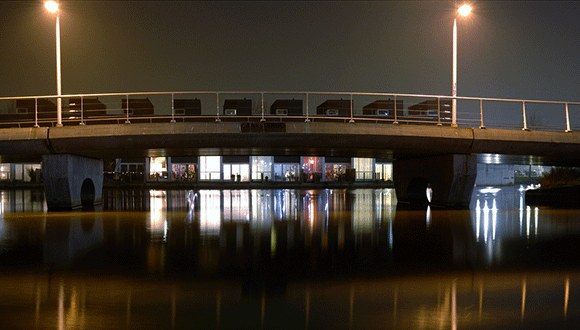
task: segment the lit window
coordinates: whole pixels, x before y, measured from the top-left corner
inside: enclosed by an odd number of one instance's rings
[[[365,181],[374,179],[373,158],[353,158],[353,166],[356,171],[356,180]]]
[[[213,181],[221,179],[221,156],[200,156],[200,180]]]
[[[151,157],[150,162],[150,179],[156,180],[163,179],[168,179],[167,158],[165,157]]]

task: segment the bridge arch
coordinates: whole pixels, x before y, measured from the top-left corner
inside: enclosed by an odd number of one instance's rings
[[[83,182],[81,186],[80,196],[81,198],[81,205],[84,207],[91,207],[94,205],[95,199],[95,187],[93,182],[90,178],[86,178]]]

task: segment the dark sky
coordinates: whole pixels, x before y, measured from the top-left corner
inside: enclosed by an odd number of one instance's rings
[[[116,92],[218,90],[248,90],[347,91],[440,94],[451,95],[453,1],[102,1],[61,1],[62,75],[62,94]],[[459,19],[458,95],[580,101],[580,1],[472,1],[474,9],[470,17]],[[44,95],[56,93],[55,70],[55,17],[45,11],[42,1],[1,1],[0,6],[0,96]]]

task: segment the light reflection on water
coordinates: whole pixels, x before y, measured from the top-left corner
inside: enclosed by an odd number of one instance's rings
[[[427,255],[448,266],[494,267],[517,261],[518,254],[564,237],[572,241],[580,232],[579,210],[559,210],[526,206],[524,199],[524,187],[481,187],[474,190],[471,209],[467,211],[446,211],[436,210],[410,211],[396,210],[396,197],[393,189],[261,190],[211,190],[189,191],[137,190],[107,191],[101,209],[93,212],[48,213],[41,192],[26,190],[1,191],[0,196],[0,247],[7,252],[25,246],[38,246],[38,240],[43,242],[44,256],[51,246],[53,226],[64,232],[56,235],[67,238],[72,250],[85,232],[75,231],[80,222],[84,229],[103,227],[103,241],[107,242],[112,235],[117,245],[134,244],[161,246],[168,245],[186,256],[195,251],[213,266],[204,269],[219,273],[232,265],[268,255],[272,260],[292,258],[297,255],[313,264],[339,267],[341,261],[354,261],[357,266],[364,264],[362,260],[370,254],[367,264],[378,263],[382,268],[393,269],[409,261],[424,258],[422,265],[431,267]],[[30,245],[25,236],[29,234],[38,238]],[[525,255],[531,261],[540,261],[533,255]],[[198,260],[189,270],[194,271],[200,265]],[[231,256],[232,246],[237,252]]]
[[[580,211],[527,207],[521,187],[483,187],[475,190],[470,211],[410,211],[396,210],[396,197],[393,189],[323,190],[106,191],[102,211],[47,213],[42,194],[32,191],[3,191],[0,196],[0,302],[0,322],[10,328],[288,328],[370,328],[435,329],[541,327],[573,328],[580,317],[580,258],[576,253],[580,235]],[[373,277],[358,277],[362,272]]]

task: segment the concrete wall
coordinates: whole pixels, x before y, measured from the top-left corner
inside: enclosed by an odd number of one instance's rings
[[[427,204],[426,193],[427,184],[432,188],[432,197],[431,204],[446,208],[468,208],[477,175],[477,159],[475,155],[467,155],[455,154],[441,156],[399,160],[393,161],[393,176],[398,202],[417,204]]]
[[[47,204],[49,209],[72,209],[101,203],[102,197],[103,173],[103,161],[79,156],[63,154],[57,155],[47,155],[43,156],[42,166],[45,191]]]
[[[487,164],[483,164],[479,163],[477,166],[477,174],[476,185],[510,185],[514,184],[514,165],[505,165]]]

